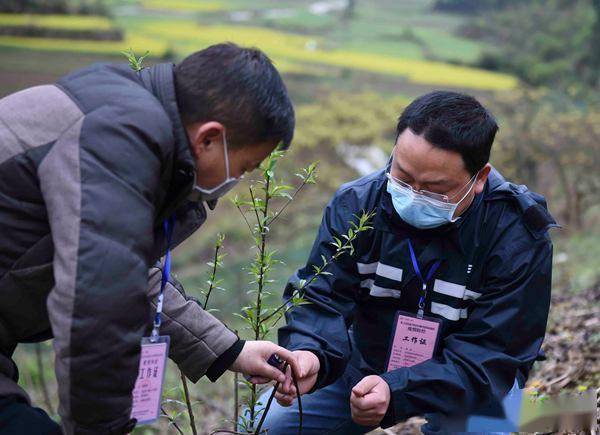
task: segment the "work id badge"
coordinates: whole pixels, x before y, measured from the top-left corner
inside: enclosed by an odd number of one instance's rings
[[[131,417],[137,419],[138,424],[146,424],[154,422],[160,416],[160,410],[163,384],[167,361],[170,340],[170,336],[158,336],[155,340],[151,341],[150,337],[143,337],[141,343],[141,354],[138,375],[133,392],[133,401]]]
[[[437,319],[426,317],[421,319],[414,315],[406,312],[398,311],[396,314],[387,365],[386,371],[390,371],[398,368],[409,367],[430,359],[434,354],[438,340],[441,321]]]

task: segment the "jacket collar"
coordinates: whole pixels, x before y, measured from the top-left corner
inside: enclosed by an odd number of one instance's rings
[[[196,171],[196,165],[191,150],[191,145],[180,115],[175,88],[174,65],[170,63],[163,63],[141,70],[139,74],[145,88],[153,94],[160,102],[171,121],[175,143],[175,151],[172,176],[169,186],[167,206],[160,212],[159,219],[161,220],[172,214],[174,210],[193,194],[193,187],[195,183]],[[209,208],[214,209],[216,201],[208,202]]]
[[[175,141],[175,159],[176,167],[187,170],[193,175],[195,168],[195,163],[191,152],[191,148],[187,133],[182,121],[177,102],[173,70],[174,65],[170,63],[161,63],[140,71],[140,76],[145,87],[160,101],[172,124]]]
[[[549,228],[560,228],[560,226],[548,211],[547,205],[544,197],[530,190],[524,185],[519,185],[511,183],[505,180],[499,172],[493,169],[488,178],[488,187],[485,192],[485,201],[491,201],[509,198],[513,199],[519,210],[522,214],[524,224],[535,238],[540,238],[547,232]]]

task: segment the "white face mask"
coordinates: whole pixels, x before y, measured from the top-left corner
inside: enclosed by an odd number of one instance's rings
[[[235,178],[236,177],[231,177],[229,164],[227,140],[224,131],[223,134],[223,138],[226,173],[226,179],[221,183],[213,188],[204,188],[196,184],[193,189],[197,192],[201,201],[213,201],[223,196],[233,188],[243,177]]]

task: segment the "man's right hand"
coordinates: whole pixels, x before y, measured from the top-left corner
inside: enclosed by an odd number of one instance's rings
[[[320,362],[317,356],[311,351],[298,350],[293,352],[297,360],[299,374],[297,380],[300,395],[304,394],[312,389],[316,382],[320,367]],[[275,395],[275,398],[280,405],[286,407],[291,406],[298,393],[294,387],[289,368],[288,369],[285,382],[279,386],[278,390]]]

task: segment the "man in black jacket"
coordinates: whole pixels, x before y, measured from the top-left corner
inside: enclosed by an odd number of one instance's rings
[[[514,414],[506,420],[504,411],[515,411],[499,405],[517,382],[521,389],[538,354],[544,336],[550,301],[552,246],[547,230],[556,224],[548,212],[543,198],[524,187],[507,182],[488,162],[498,125],[491,114],[472,97],[452,92],[434,92],[416,99],[403,111],[397,126],[397,139],[389,164],[378,172],[343,185],[326,208],[319,232],[306,266],[291,279],[285,291],[286,299],[295,294],[300,280],[309,280],[314,266],[322,264],[321,256],[330,257],[335,248],[330,241],[347,233],[357,213],[376,210],[371,230],[360,234],[355,244],[355,255],[346,255],[306,288],[305,298],[310,302],[287,312],[287,325],[279,329],[279,343],[297,353],[302,377],[299,383],[300,393],[313,392],[303,399],[305,433],[364,433],[379,425],[387,427],[417,415],[427,415],[430,424],[422,430],[447,432],[517,430]],[[298,408],[273,408],[265,424],[271,435],[294,433]],[[282,405],[290,405],[295,395],[281,392],[276,396]],[[488,415],[487,419],[466,417],[473,414]]]
[[[0,99],[0,426],[3,433],[52,433],[61,431],[46,415],[30,408],[28,395],[17,385],[17,369],[10,357],[18,343],[43,341],[53,337],[63,430],[67,433],[119,434],[131,431],[136,423],[131,419],[132,391],[138,372],[141,338],[150,334],[161,282],[161,269],[155,266],[167,249],[163,221],[173,219],[172,249],[203,225],[207,215],[205,204],[214,209],[217,199],[233,187],[244,173],[254,170],[278,144],[285,148],[291,143],[294,127],[294,112],[285,87],[276,69],[261,51],[222,43],[191,55],[176,66],[164,63],[135,73],[126,65],[99,64],[70,74],[53,85],[33,87]],[[206,373],[213,382],[227,369],[278,380],[282,374],[265,362],[275,351],[294,365],[294,358],[288,351],[268,342],[244,342],[183,292],[178,283],[172,280],[165,286],[161,334],[171,336],[170,356],[194,383]]]

